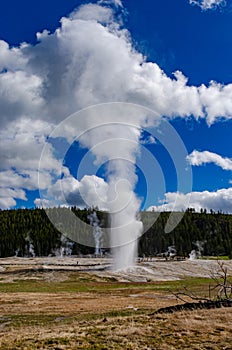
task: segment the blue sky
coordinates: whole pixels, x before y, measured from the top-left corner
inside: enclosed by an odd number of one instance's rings
[[[227,6],[211,10],[203,11],[197,6],[190,6],[188,0],[181,0],[177,1],[167,0],[165,2],[149,0],[142,1],[124,0],[123,3],[127,12],[125,16],[125,25],[130,32],[136,48],[147,56],[149,60],[156,62],[169,74],[179,68],[189,79],[190,83],[197,85],[203,83],[207,83],[211,80],[230,84],[232,77],[230,66],[232,59],[232,47],[231,26],[232,7],[231,0],[227,1]],[[20,1],[12,0],[1,4],[1,15],[0,28],[1,38],[11,45],[17,45],[23,42],[36,43],[36,33],[45,29],[53,31],[60,25],[60,18],[67,15],[76,8],[82,4],[88,3],[90,1],[72,0],[47,1],[43,0],[35,4],[28,0]]]
[[[135,103],[155,110],[162,118],[166,118],[182,140],[186,150],[186,158],[181,160],[188,174],[192,171],[191,189],[179,188],[176,174],[175,161],[158,139],[146,143],[149,134],[140,134],[140,142],[158,163],[163,175],[157,179],[158,169],[150,169],[151,175],[148,180],[138,166],[139,150],[136,161],[138,180],[134,187],[138,197],[142,199],[142,209],[170,210],[176,202],[175,210],[183,209],[181,201],[188,198],[189,204],[197,210],[201,207],[232,213],[232,140],[231,136],[232,128],[232,5],[231,1],[147,0],[134,0],[110,1],[81,1],[69,0],[30,2],[12,0],[1,4],[0,25],[0,65],[1,145],[3,150],[1,158],[1,208],[33,207],[37,205],[63,205],[59,188],[61,184],[68,204],[84,205],[85,201],[81,196],[87,197],[87,204],[100,205],[92,192],[94,175],[101,198],[107,198],[107,161],[92,167],[86,167],[77,175],[78,168],[84,156],[95,143],[88,141],[70,143],[71,132],[61,132],[55,137],[51,135],[55,128],[71,114],[79,110],[99,103],[118,102]],[[59,151],[66,146],[68,150],[61,160]],[[96,153],[88,157],[90,166],[95,161]],[[46,159],[40,157],[47,142]],[[178,191],[183,193],[182,197],[175,197]],[[39,185],[37,178],[39,168],[40,174]],[[43,30],[49,30],[36,38]],[[177,155],[179,145],[175,143],[176,151]],[[66,19],[59,23],[62,16]],[[70,17],[72,10],[75,14]]]

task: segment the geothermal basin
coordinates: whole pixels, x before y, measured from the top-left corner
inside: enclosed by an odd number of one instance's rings
[[[123,270],[112,271],[113,259],[109,257],[98,258],[90,257],[75,257],[40,257],[28,258],[12,257],[0,259],[0,283],[9,282],[9,279],[13,279],[13,275],[9,272],[13,269],[16,273],[18,270],[17,279],[23,278],[25,273],[29,279],[28,272],[34,273],[39,272],[44,274],[54,272],[85,272],[96,275],[100,278],[103,277],[109,277],[122,282],[139,282],[166,281],[179,280],[188,277],[211,277],[212,273],[218,269],[218,264],[217,260],[208,260],[198,259],[192,260],[188,259],[180,261],[170,260],[166,261],[165,259],[159,258],[140,259],[135,266],[129,267]],[[223,261],[228,270],[228,275],[232,275],[232,260]]]

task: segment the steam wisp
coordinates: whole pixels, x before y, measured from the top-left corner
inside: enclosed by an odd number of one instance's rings
[[[90,225],[93,226],[93,233],[95,244],[95,255],[97,256],[101,256],[102,254],[102,230],[100,226],[100,220],[98,219],[96,211],[92,211],[94,212],[87,216],[90,222]]]
[[[189,259],[192,260],[199,259],[202,255],[202,253],[204,249],[204,243],[206,243],[198,240],[197,241],[193,243],[196,247],[196,249],[192,250],[190,254],[189,255]]]

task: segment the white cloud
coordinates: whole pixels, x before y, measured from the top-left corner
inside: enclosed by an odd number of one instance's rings
[[[7,44],[2,42],[6,56],[12,57],[9,61],[5,58],[3,66],[7,71],[0,75],[0,81],[4,87],[0,91],[1,103],[4,107],[2,113],[5,118],[16,118],[27,115],[33,118],[49,120],[56,123],[62,120],[70,114],[84,107],[98,103],[117,101],[133,102],[152,108],[160,114],[169,117],[180,116],[184,117],[192,115],[196,117],[205,117],[208,123],[213,123],[218,117],[231,118],[232,84],[223,85],[212,82],[207,86],[189,86],[186,78],[180,71],[174,72],[174,80],[167,76],[156,63],[146,62],[144,57],[133,49],[129,32],[120,28],[114,20],[112,9],[94,4],[88,4],[82,6],[68,18],[62,18],[61,27],[51,34],[46,31],[42,34],[38,34],[39,42],[36,46],[24,45],[19,48],[9,48]]]
[[[98,4],[102,5],[106,4],[104,5],[112,5],[120,7],[123,7],[122,2],[121,0],[99,0],[98,3]]]
[[[11,207],[16,205],[16,203],[15,199],[27,200],[26,195],[24,190],[20,189],[16,189],[8,187],[0,187],[0,207],[3,209],[7,209]]]
[[[227,213],[232,213],[232,188],[226,189],[220,189],[214,192],[205,191],[201,192],[193,192],[185,194],[181,193],[165,193],[165,199],[161,205],[157,206],[151,206],[147,211],[173,211],[171,210],[180,211],[187,209],[183,204],[188,202],[188,207],[194,208],[196,211],[200,211],[201,208],[208,210],[220,211]]]
[[[232,118],[232,98],[231,100],[232,92],[232,84],[225,85],[221,84],[211,81],[209,87],[202,85],[198,89],[202,105],[204,106],[207,117],[207,121],[209,125],[213,124],[217,119],[222,118],[226,116],[227,119]]]
[[[8,209],[14,207],[16,204],[16,200],[12,197],[0,197],[0,208],[3,209]]]
[[[225,157],[223,157],[215,153],[207,151],[199,152],[201,151],[194,150],[191,154],[187,156],[187,159],[191,165],[198,166],[203,165],[201,164],[213,163],[220,167],[224,170],[232,170],[232,159]]]
[[[54,176],[58,176],[63,169],[62,166],[62,162],[55,158],[52,145],[51,144],[47,147],[46,158],[43,158],[41,163],[40,160],[41,155],[45,142],[46,138],[52,129],[52,125],[40,120],[33,120],[24,118],[10,123],[0,131],[1,145],[0,162],[1,166],[0,173],[2,191],[7,190],[8,192],[8,196],[1,200],[2,208],[7,208],[16,204],[14,198],[27,200],[26,195],[24,190],[37,190],[40,184],[40,189],[45,189],[49,187],[54,180]],[[40,173],[38,173],[39,164],[40,166]],[[38,175],[40,176],[40,183],[38,180]],[[17,196],[24,193],[24,195]]]
[[[223,6],[226,4],[226,0],[189,0],[189,2],[190,4],[199,6],[202,10],[208,10],[213,9],[218,7]]]
[[[47,137],[52,129],[52,126],[45,122],[40,120],[22,119],[8,124],[0,131],[1,145],[0,163],[3,170],[8,170],[12,168],[16,168],[20,172],[27,170],[32,170],[37,171],[42,151]],[[52,146],[50,146],[50,152],[47,152],[46,162],[40,165],[41,169],[49,171],[59,170],[60,162],[53,157],[53,153]]]
[[[24,71],[7,71],[7,72],[0,74],[0,94],[1,116],[1,125],[17,118],[25,115],[29,116],[32,115],[38,118],[44,106],[43,99],[39,93],[42,83],[42,79],[37,76],[33,74],[30,74]]]
[[[79,8],[78,12],[73,12],[75,13],[71,14],[70,18],[75,19],[79,19],[87,21],[95,21],[106,24],[110,23],[113,19],[112,16],[113,16],[112,12],[109,8],[105,7],[95,4],[86,4],[88,5],[83,5]]]
[[[7,188],[8,186],[11,188],[24,188],[28,190],[34,190],[38,189],[38,172],[33,170],[25,170],[25,172],[21,173],[17,173],[16,171],[12,170],[6,170],[8,171],[4,171],[0,172],[1,182],[1,186]],[[52,182],[52,178],[48,172],[40,173],[40,174],[40,187],[42,190],[48,188],[49,186]]]
[[[67,175],[62,179],[57,180],[54,184],[49,187],[48,191],[45,192],[45,195],[40,198],[37,198],[34,203],[38,206],[42,206],[46,207],[53,206],[66,206],[75,205],[83,208],[92,206],[97,207],[102,210],[106,210],[108,208],[107,199],[108,185],[103,179],[96,176],[88,176],[86,175],[79,181],[67,173]]]
[[[140,143],[146,145],[156,144],[156,139],[151,135],[147,137],[148,138],[142,139],[140,141]]]
[[[1,171],[12,176],[8,183],[18,182],[18,189],[33,189],[36,185],[35,174],[38,170],[41,153],[47,137],[53,128],[69,115],[85,107],[95,104],[106,102],[129,102],[143,105],[156,111],[158,115],[170,118],[191,116],[205,118],[209,125],[221,118],[227,119],[232,118],[232,84],[223,85],[212,82],[207,86],[189,86],[187,78],[179,71],[174,73],[174,78],[167,76],[156,63],[146,62],[145,58],[133,48],[129,32],[121,27],[115,19],[113,10],[102,5],[109,4],[122,5],[120,0],[113,1],[101,1],[97,4],[89,4],[82,6],[68,17],[61,19],[61,27],[51,34],[46,30],[38,34],[38,42],[35,46],[23,43],[19,48],[10,47],[5,41],[0,41],[1,56],[0,61],[0,100],[1,108],[0,115],[2,152],[0,161]],[[47,157],[40,166],[43,173],[42,189],[57,181],[57,175],[60,171],[62,160],[56,159],[52,145],[47,151]],[[135,141],[140,138],[128,127],[125,131],[127,139]],[[68,141],[74,130],[70,128],[63,131]],[[135,149],[128,144],[128,156],[134,157]],[[143,125],[143,118],[137,118],[135,122],[139,127]],[[82,125],[91,127],[87,120],[81,120]],[[115,136],[115,131],[112,127],[111,131]],[[7,203],[13,203],[13,197]],[[109,155],[107,148],[104,152]]]
[[[1,188],[1,197],[6,198],[11,197],[20,199],[25,200],[26,200],[25,193],[23,190],[18,190],[11,188]]]
[[[14,71],[20,69],[18,70],[25,68],[27,63],[27,57],[24,57],[24,56],[21,49],[23,47],[18,48],[14,47],[10,49],[9,44],[2,40],[0,40],[0,50],[1,54],[0,59],[0,71],[4,70],[7,66],[9,69]]]

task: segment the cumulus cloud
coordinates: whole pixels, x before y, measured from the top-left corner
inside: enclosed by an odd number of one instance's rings
[[[37,198],[34,202],[36,206],[48,207],[62,205],[75,205],[81,208],[90,207],[94,206],[102,210],[108,210],[107,199],[108,185],[103,179],[96,176],[95,175],[91,176],[86,175],[79,181],[73,177],[67,172],[66,176],[62,179],[59,179],[52,185],[49,188],[41,198]]]
[[[201,164],[213,163],[218,166],[222,168],[224,170],[232,170],[232,159],[225,157],[223,157],[215,153],[207,151],[202,151],[202,152],[195,150],[191,153],[191,154],[187,156],[187,159],[191,165],[198,166],[203,165]]]
[[[71,14],[70,18],[75,19],[80,19],[88,21],[96,21],[102,23],[107,24],[111,22],[112,24],[112,12],[109,8],[101,6],[97,4],[86,4],[88,5],[83,5],[79,8],[78,12],[73,12],[73,14]]]
[[[156,144],[156,139],[151,135],[145,138],[146,139],[142,139],[141,138],[140,143],[146,145]]]
[[[226,2],[225,0],[189,0],[189,2],[190,4],[199,6],[202,10],[208,10],[213,9],[218,7],[223,6],[227,3]]]
[[[14,168],[16,168],[19,172],[27,170],[38,170],[39,161],[47,137],[52,129],[52,125],[42,120],[33,120],[26,118],[27,119],[22,118],[6,125],[0,132],[1,144],[0,162],[2,170],[8,170]],[[40,164],[41,169],[49,171],[59,171],[60,163],[53,155],[53,149],[51,144],[49,150],[43,164]]]
[[[16,201],[12,196],[8,197],[1,197],[0,195],[0,205],[1,209],[8,209],[15,206],[16,205]]]
[[[49,134],[53,128],[71,114],[83,108],[96,104],[107,102],[126,102],[140,104],[154,110],[157,115],[169,118],[194,116],[196,118],[205,118],[210,125],[220,118],[232,118],[232,84],[224,85],[212,81],[208,85],[194,86],[188,85],[188,79],[179,71],[175,72],[173,77],[169,77],[156,63],[147,62],[144,56],[134,49],[132,43],[129,32],[114,18],[114,11],[110,5],[122,6],[120,0],[113,1],[101,1],[96,4],[83,5],[69,16],[61,19],[61,26],[53,34],[46,31],[37,34],[38,41],[36,45],[23,44],[18,47],[10,47],[5,41],[0,41],[0,101],[1,107],[0,116],[2,148],[1,159],[1,171],[12,175],[12,182],[18,180],[18,189],[25,189],[30,190],[36,188],[35,173],[38,169],[42,150]],[[43,188],[52,184],[56,183],[62,160],[57,159],[54,149],[51,144],[46,160],[39,167],[44,173]],[[139,135],[135,135],[134,130],[127,128],[129,139],[139,139]],[[63,130],[68,141],[73,132],[73,128]],[[144,119],[137,119],[138,127],[142,127]],[[88,126],[88,120],[81,120],[84,127]],[[14,196],[7,203],[14,205]],[[128,150],[134,156],[136,148]]]
[[[14,120],[17,116],[30,115],[34,115],[38,116],[41,111],[43,107],[43,99],[38,93],[42,83],[42,79],[34,74],[29,74],[23,71],[16,71],[14,72],[8,71],[0,74],[0,93],[1,115],[1,124],[6,123],[11,120]]]
[[[53,33],[45,31],[37,35],[39,41],[37,45],[23,45],[18,48],[10,48],[6,43],[2,42],[5,58],[2,63],[2,72],[0,79],[2,105],[5,106],[2,113],[9,121],[9,114],[13,119],[23,115],[57,123],[70,114],[84,107],[98,103],[117,101],[132,102],[144,105],[153,109],[161,115],[169,117],[194,115],[196,118],[205,117],[209,123],[213,123],[218,117],[231,118],[231,108],[232,84],[222,85],[211,81],[208,86],[188,86],[188,80],[180,71],[174,72],[174,78],[168,77],[157,64],[146,61],[142,55],[134,50],[129,32],[118,25],[114,18],[112,9],[98,4],[86,4],[69,16],[61,19],[61,27]],[[8,61],[7,57],[11,57]]]
[[[99,0],[98,3],[98,4],[103,5],[114,5],[119,7],[123,7],[122,1],[120,0]]]
[[[17,172],[13,170],[6,170],[8,171],[3,171],[0,173],[1,179],[1,186],[4,188],[14,189],[19,188],[25,188],[29,190],[34,190],[38,189],[38,172],[33,170],[25,170],[24,172],[20,173]],[[45,189],[49,187],[49,186],[52,182],[52,178],[48,172],[45,172],[40,174],[40,187],[41,189]],[[20,197],[16,197],[14,198],[18,198]]]
[[[232,84],[225,85],[214,82],[216,81],[211,81],[209,86],[201,85],[199,88],[199,92],[202,105],[204,106],[207,117],[207,123],[210,125],[214,123],[218,119],[225,117],[229,119],[232,117],[232,102],[231,98],[232,90]]]
[[[23,118],[9,123],[0,131],[1,144],[0,163],[1,192],[0,197],[1,208],[9,208],[16,205],[15,199],[27,200],[26,194],[25,190],[31,191],[36,190],[40,187],[40,189],[46,189],[54,182],[54,176],[58,176],[62,170],[62,160],[60,160],[55,157],[53,148],[51,144],[48,144],[46,158],[40,160],[46,138],[52,129],[52,125],[40,120],[34,120],[33,122],[27,118]],[[40,165],[40,182],[38,182],[38,168]],[[6,191],[9,195],[6,196]]]
[[[9,187],[3,188],[5,187],[0,187],[0,205],[2,209],[6,209],[12,206],[16,205],[16,203],[15,199],[27,200],[26,195],[24,190],[20,189],[8,188]]]
[[[165,199],[161,205],[155,206],[151,206],[147,211],[170,211],[174,210],[177,211],[181,211],[187,209],[182,204],[189,202],[188,207],[194,208],[196,211],[200,211],[201,208],[208,210],[221,211],[225,213],[232,213],[232,187],[227,189],[220,189],[214,192],[205,191],[201,192],[192,192],[187,194],[170,192],[165,194]]]

